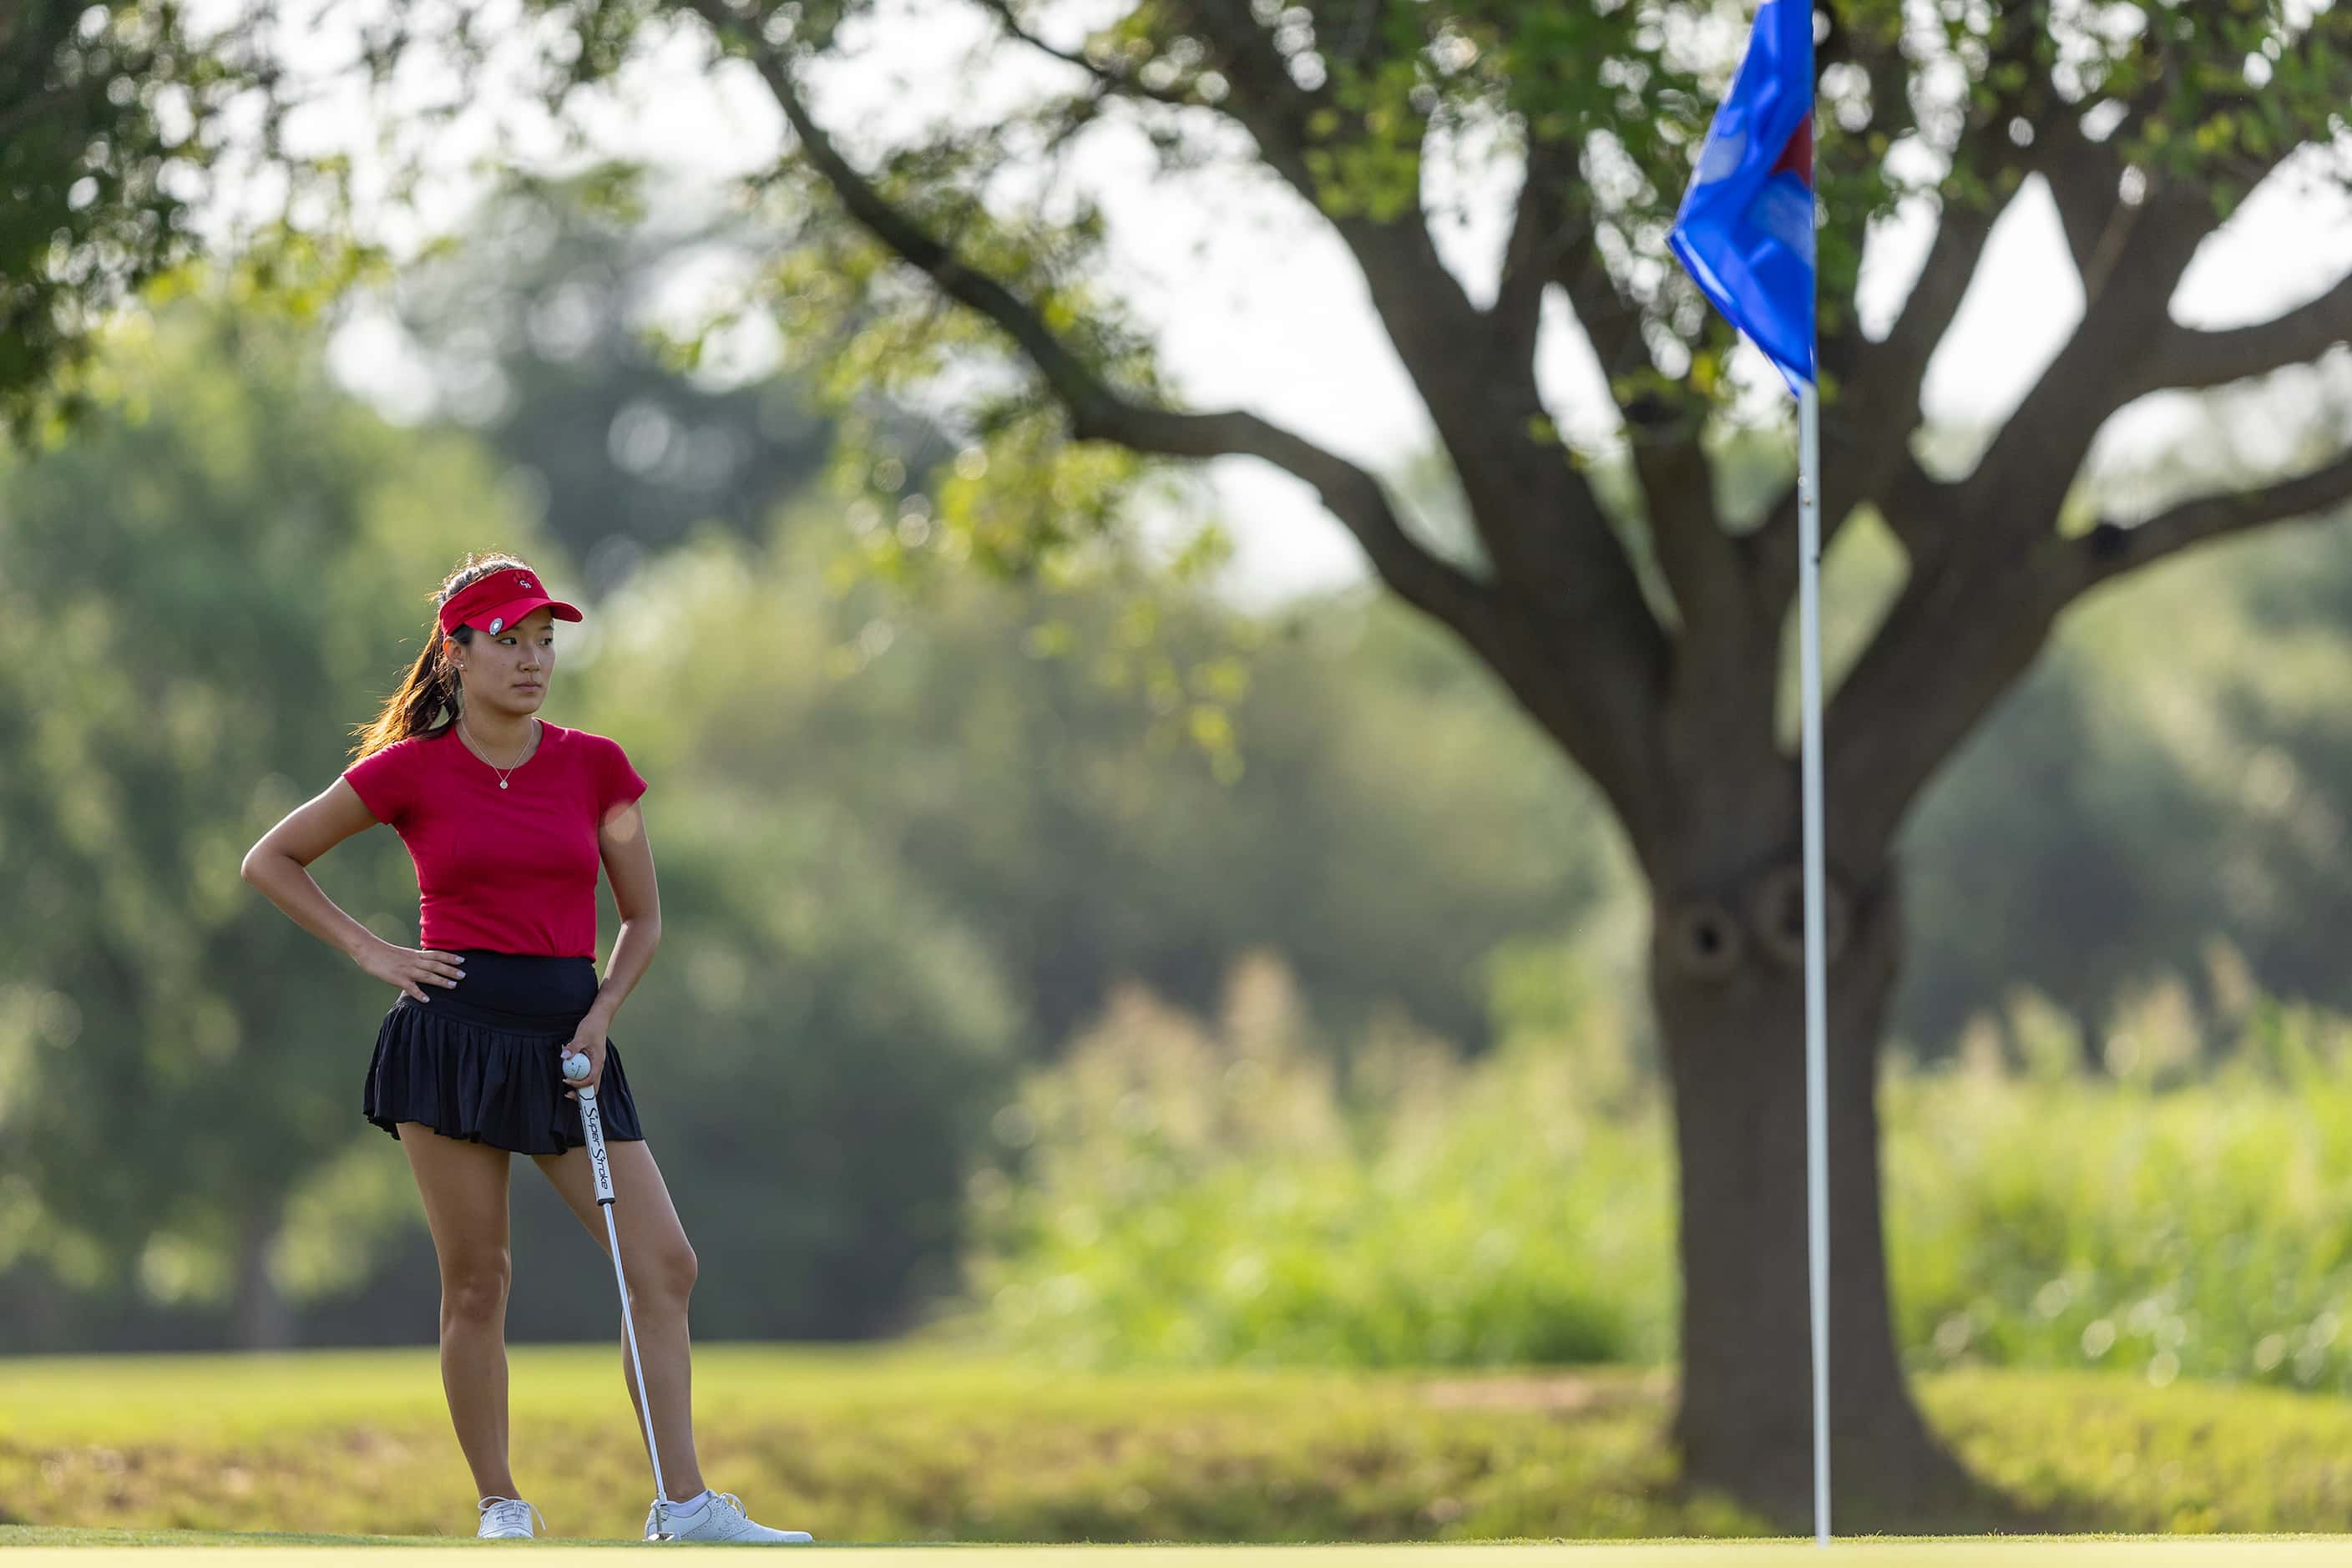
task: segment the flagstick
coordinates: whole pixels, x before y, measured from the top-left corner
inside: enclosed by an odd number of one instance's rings
[[[1814,1415],[1815,1523],[1817,1545],[1826,1547],[1830,1540],[1829,1338],[1825,1007],[1821,681],[1818,575],[1820,546],[1818,396],[1814,383],[1806,382],[1800,394],[1800,570],[1801,626],[1802,808],[1805,910],[1805,964],[1809,1232]]]

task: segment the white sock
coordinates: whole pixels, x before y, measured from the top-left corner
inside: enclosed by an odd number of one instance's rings
[[[698,1513],[713,1494],[706,1488],[694,1498],[672,1504],[672,1511],[677,1514],[688,1515]]]

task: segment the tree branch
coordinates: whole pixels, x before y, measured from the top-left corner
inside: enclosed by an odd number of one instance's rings
[[[1585,224],[1571,245],[1564,247],[1554,276],[1566,293],[1604,376],[1612,381],[1650,363],[1642,334],[1642,311],[1637,304],[1624,296],[1609,272],[1592,225]]]
[[[717,0],[685,0],[720,37],[742,43],[782,110],[808,159],[854,217],[900,258],[926,273],[943,294],[991,319],[1030,359],[1067,412],[1076,439],[1113,441],[1152,455],[1193,458],[1234,455],[1257,456],[1309,483],[1357,537],[1382,577],[1403,597],[1478,645],[1488,590],[1427,552],[1408,537],[1372,475],[1249,412],[1191,413],[1155,408],[1122,396],[1064,344],[1035,310],[997,279],[971,268],[879,193],[847,160],[811,115],[785,60]]]
[[[1305,154],[1304,123],[1307,115],[1318,108],[1332,108],[1325,92],[1302,89],[1290,75],[1288,64],[1255,17],[1248,0],[1178,0],[1183,7],[1196,14],[1219,51],[1218,65],[1234,89],[1223,108],[1252,134],[1267,163],[1312,206],[1322,209]]]
[[[2182,331],[2168,318],[2168,302],[2195,252],[2218,226],[2207,187],[2192,182],[2153,186],[2137,205],[2119,204],[2103,244],[2130,247],[2095,296],[2090,298],[2075,331],[2004,426],[1965,486],[1964,508],[1970,516],[1993,520],[1976,541],[1982,550],[2015,549],[2056,515],[2098,431],[2116,410],[2152,386],[2162,349]],[[2294,149],[2295,142],[2283,137],[2263,153],[2245,159],[2242,173],[2256,184]]]
[[[1651,540],[1678,610],[1685,652],[1713,637],[1731,633],[1740,616],[1745,584],[1741,562],[1732,539],[1724,530],[1714,498],[1710,469],[1697,439],[1707,405],[1703,398],[1692,397],[1677,406],[1653,394],[1635,399],[1625,410],[1625,428],[1633,462],[1643,493]]]
[[[1854,329],[1823,346],[1822,370],[1838,386],[1838,395],[1822,407],[1822,546],[1826,552],[1856,507],[1879,496],[1910,459],[1907,440],[1921,420],[1921,393],[1929,362],[1946,335],[1981,260],[1990,232],[2007,203],[1989,208],[1961,207],[1948,200],[1922,269],[1886,339],[1872,344]],[[1799,495],[1791,482],[1755,537],[1767,601],[1785,607],[1796,590]],[[1925,544],[1925,537],[1910,537],[1906,548]]]
[[[2211,226],[2210,206],[2197,222],[2201,197],[2176,193],[2164,200],[2152,197],[2129,210],[2132,244],[2128,265],[2119,269],[1991,444],[1973,474],[1962,483],[1961,508],[1968,516],[1987,522],[1972,543],[1979,552],[2012,551],[2055,518],[2098,429],[2129,396],[2168,320],[2167,305],[2186,266]]]
[[[1834,804],[1832,833],[1868,857],[1891,843],[1918,792],[2039,653],[2064,598],[2043,560],[2005,558],[1982,573],[1944,569],[1911,574],[1867,650],[1831,698],[1826,719],[1825,794]]]
[[[1355,212],[1328,219],[1360,267],[1376,313],[1429,412],[1464,483],[1474,524],[1498,573],[1517,579],[1525,597],[1547,605],[1549,615],[1613,622],[1617,602],[1643,603],[1632,566],[1587,482],[1565,462],[1555,442],[1534,432],[1549,419],[1535,379],[1531,348],[1522,353],[1494,318],[1478,310],[1437,252],[1418,200],[1391,220]],[[1307,122],[1313,113],[1335,115],[1338,130],[1321,140],[1368,133],[1361,110],[1339,104],[1330,89],[1299,88],[1249,0],[1180,0],[1196,16],[1234,91],[1222,107],[1250,132],[1266,162],[1314,208],[1324,212],[1328,196],[1308,166]],[[1632,653],[1646,662],[1660,634],[1654,622]]]
[[[2082,590],[2124,566],[2101,567],[2098,552],[2117,550],[2132,563],[2328,500],[2347,479],[2340,466],[2250,496],[2189,503],[2137,531],[2105,526],[2082,540],[2060,538],[2052,528],[2097,429],[2147,380],[2158,346],[2169,338],[2168,302],[2190,258],[2215,225],[2202,191],[2177,187],[2119,208],[2131,248],[1969,479],[1933,491],[1966,528],[1945,528],[1931,570],[1914,570],[1901,599],[1838,693],[1829,777],[1852,827],[1866,835],[1891,836],[1935,770],[2038,653],[2058,615]]]
[[[2105,520],[2073,542],[2066,556],[2069,598],[2116,576],[2205,542],[2289,519],[2313,519],[2352,500],[2352,450],[2310,473],[2251,490],[2201,497],[2177,505],[2139,524],[2127,526]]]
[[[2049,187],[2087,304],[2102,295],[2128,235],[2130,212],[2120,198],[2121,169],[2113,153],[2114,136],[2123,134],[2121,127],[2105,142],[2092,142],[2082,132],[2078,118],[2070,111],[2061,114],[2041,132],[2049,141],[2046,148],[2033,162]]]
[[[2195,546],[2292,519],[2316,517],[2352,500],[2352,451],[2317,470],[2254,490],[2190,500],[2132,528],[2105,521],[2082,536],[2045,538],[2030,550],[2001,560],[1990,576],[1945,571],[1912,579],[1887,622],[1906,626],[1909,635],[1874,646],[1837,695],[1828,723],[1837,741],[1827,784],[1858,843],[1875,843],[1893,832],[1936,768],[2040,652],[2060,612],[2085,592],[2117,576]]]
[[[1081,69],[1109,92],[1175,107],[1209,107],[1186,93],[1149,87],[1128,71],[1115,70],[1086,56],[1083,52],[1063,49],[1045,41],[1020,20],[1011,0],[976,0],[977,4],[991,14],[1008,36],[1051,58]]]
[[[950,297],[985,316],[1018,345],[1069,414],[1073,434],[1166,457],[1259,456],[1308,482],[1360,542],[1383,578],[1404,598],[1450,627],[1486,661],[1610,799],[1633,836],[1654,833],[1664,800],[1653,736],[1669,661],[1664,633],[1649,612],[1623,549],[1555,442],[1529,426],[1543,411],[1531,374],[1497,377],[1479,318],[1437,258],[1420,215],[1390,226],[1350,217],[1337,224],[1363,265],[1376,306],[1456,457],[1482,536],[1497,565],[1497,582],[1480,584],[1427,553],[1406,535],[1371,474],[1250,413],[1188,414],[1144,405],[1109,387],[1003,281],[969,266],[854,168],[806,109],[786,47],[771,42],[725,0],[677,0],[754,64],[793,128],[803,158],[832,188],[852,218]],[[1281,146],[1262,146],[1272,164],[1285,166]]]
[[[1488,312],[1512,363],[1530,361],[1534,353],[1541,299],[1549,284],[1560,285],[1606,378],[1612,380],[1635,367],[1641,345],[1641,311],[1617,289],[1596,242],[1597,229],[1590,212],[1572,213],[1571,183],[1577,175],[1580,150],[1572,142],[1532,142],[1496,302]]]
[[[1878,500],[1880,513],[1905,550],[1910,572],[1935,571],[1941,549],[1951,540],[1958,517],[1952,501],[1958,488],[1937,480],[1927,474],[1905,443],[1900,452],[1891,479]]]
[[[2205,389],[2313,360],[2330,348],[2352,342],[2352,275],[2348,275],[2318,298],[2268,322],[2222,331],[2201,331],[2168,324],[2132,385],[2138,393],[2168,388]]]
[[[1822,408],[1823,550],[1856,508],[1866,501],[1895,501],[1890,487],[1904,493],[1887,517],[1949,516],[1949,508],[1919,504],[1943,489],[1916,470],[1906,442],[1921,420],[1920,396],[1929,363],[1947,334],[1980,264],[1990,230],[2016,196],[2017,185],[1983,205],[1962,205],[1948,184],[1928,256],[1888,337],[1874,345],[1864,339],[1851,312],[1843,331],[1824,335],[1820,347],[1824,377],[1837,392]],[[2019,86],[1970,114],[1966,143],[1984,153],[1983,182],[1992,191],[2023,174],[2051,171],[2068,155],[2098,150],[2084,140],[2037,68],[2035,50],[2043,34],[2038,23],[2007,28],[1993,52],[1992,68],[2024,68]],[[1797,495],[1792,484],[1754,539],[1772,576],[1764,587],[1783,606],[1795,593]],[[1853,59],[1870,73],[1874,100],[1904,84],[1903,55],[1892,37],[1874,40],[1855,37],[1832,8],[1832,28],[1823,55]],[[2003,127],[2019,115],[2045,129],[2031,149],[2013,145]],[[1915,562],[1937,546],[1916,521],[1896,530]],[[2111,197],[2116,187],[2111,169],[2106,187]]]
[[[1530,140],[1526,155],[1524,175],[1495,301],[1487,313],[1516,357],[1533,357],[1542,296],[1552,277],[1554,266],[1569,244],[1562,185],[1573,163],[1573,148],[1562,142]]]
[[[1499,574],[1515,580],[1517,592],[1549,616],[1616,627],[1622,604],[1643,604],[1633,571],[1588,483],[1566,463],[1555,441],[1536,432],[1549,421],[1529,353],[1517,353],[1493,319],[1478,310],[1436,250],[1418,200],[1391,220],[1355,212],[1328,218],[1363,275],[1371,303],[1462,477],[1473,522]],[[1223,108],[1249,130],[1267,162],[1312,206],[1323,211],[1327,196],[1309,169],[1304,124],[1309,112],[1330,112],[1346,132],[1363,133],[1362,115],[1297,86],[1247,0],[1185,0],[1210,23],[1212,48],[1235,89]],[[1623,651],[1639,666],[1657,662],[1662,634],[1652,620],[1645,629],[1622,628],[1636,640]]]

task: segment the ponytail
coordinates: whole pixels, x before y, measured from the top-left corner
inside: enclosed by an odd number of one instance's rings
[[[465,561],[446,577],[434,596],[434,611],[421,654],[372,721],[354,730],[359,738],[352,760],[359,761],[401,740],[416,735],[433,736],[446,730],[461,710],[461,688],[457,668],[442,656],[438,609],[455,595],[481,574],[511,567],[530,568],[530,563],[505,552],[494,552],[483,556],[469,552]],[[450,634],[460,645],[470,644],[476,628],[462,623]]]

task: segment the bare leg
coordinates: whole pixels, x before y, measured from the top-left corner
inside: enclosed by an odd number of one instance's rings
[[[636,1340],[645,1362],[645,1386],[654,1407],[653,1431],[658,1446],[665,1489],[673,1501],[698,1496],[705,1488],[695,1450],[691,1415],[690,1348],[687,1303],[684,1299],[664,1300],[645,1289],[633,1290],[631,1306]],[[641,1443],[645,1416],[625,1336],[621,1346],[621,1365],[632,1405],[637,1408]],[[622,1243],[625,1264],[627,1242]]]
[[[615,1199],[613,1213],[628,1284],[634,1331],[644,1357],[646,1390],[653,1406],[653,1426],[666,1494],[675,1501],[697,1496],[706,1486],[696,1454],[692,1426],[688,1306],[697,1262],[646,1141],[607,1141],[606,1147]],[[610,1246],[585,1148],[574,1148],[561,1155],[534,1155],[534,1161],[608,1257]],[[625,1335],[620,1335],[622,1374],[644,1438],[645,1415]]]
[[[441,1270],[440,1359],[443,1382],[457,1435],[480,1496],[519,1496],[509,1461],[508,1372],[503,1333],[510,1279],[507,1150],[446,1136],[414,1121],[400,1123],[400,1141],[419,1186]]]
[[[495,1317],[485,1313],[467,1298],[455,1304],[446,1289],[442,1306],[440,1353],[443,1380],[457,1434],[480,1496],[518,1497],[520,1493],[509,1464],[509,1416],[508,1368],[503,1339],[504,1295],[499,1297]]]

